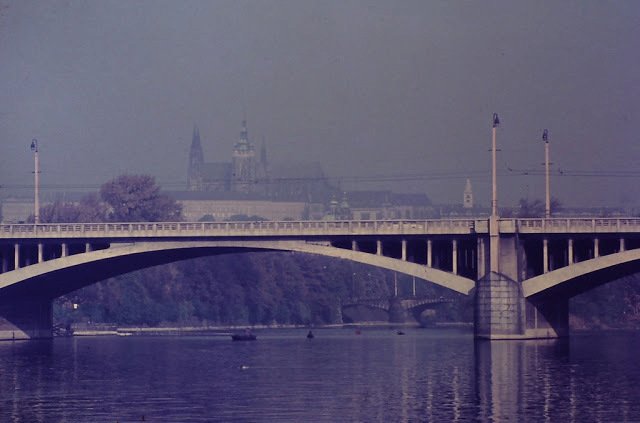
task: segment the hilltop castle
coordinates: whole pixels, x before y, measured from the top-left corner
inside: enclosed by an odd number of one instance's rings
[[[326,202],[335,189],[330,186],[319,163],[292,162],[281,164],[272,164],[268,162],[266,146],[263,141],[258,155],[255,144],[249,139],[246,121],[243,120],[239,140],[234,144],[230,162],[205,162],[199,129],[195,127],[193,132],[188,164],[187,187],[188,191],[217,193],[220,198],[246,198],[287,201]]]

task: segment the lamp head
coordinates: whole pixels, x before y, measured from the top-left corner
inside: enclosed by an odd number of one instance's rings
[[[545,142],[548,142],[548,131],[549,130],[545,129],[544,128],[542,136],[542,140]]]
[[[38,143],[37,139],[32,139],[32,142],[30,147],[32,152],[38,152]]]
[[[493,113],[493,127],[495,128],[499,126],[500,122],[497,113]]]

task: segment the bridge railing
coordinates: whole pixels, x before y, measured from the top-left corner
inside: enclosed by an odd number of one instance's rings
[[[603,233],[626,232],[640,232],[640,218],[551,218],[549,219],[537,218],[513,219],[519,233]]]
[[[433,219],[425,220],[311,221],[264,221],[242,222],[143,222],[121,223],[71,223],[49,224],[10,224],[0,225],[0,239],[25,238],[136,238],[169,237],[244,236],[302,236],[379,235],[465,235],[477,233],[486,234],[488,230],[487,219]],[[546,219],[540,218],[500,219],[500,231],[506,233],[517,231],[521,233],[593,233],[640,232],[640,218],[556,218]]]
[[[139,237],[222,236],[332,235],[384,235],[407,234],[470,234],[475,232],[477,224],[475,219],[436,219],[432,220],[382,220],[360,221],[264,221],[242,222],[143,222],[121,223],[71,223],[49,224],[18,224],[0,225],[0,238],[52,238]]]

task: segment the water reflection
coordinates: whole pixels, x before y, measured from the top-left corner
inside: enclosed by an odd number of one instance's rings
[[[90,338],[58,339],[48,342],[0,342],[0,421],[137,421],[144,415],[148,421],[449,421],[453,422],[522,420],[533,421],[640,421],[637,383],[640,378],[640,366],[636,359],[640,338],[637,333],[574,335],[570,340],[474,342],[471,334],[452,331],[421,330],[407,331],[407,336],[397,336],[392,330],[365,331],[359,336],[341,330],[317,330],[315,340],[306,340],[306,331],[278,331],[262,333],[255,343],[235,343],[217,338]]]

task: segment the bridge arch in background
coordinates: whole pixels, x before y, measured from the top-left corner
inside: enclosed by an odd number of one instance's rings
[[[162,242],[141,242],[122,244],[113,243],[110,248],[60,258],[35,264],[5,273],[0,275],[0,292],[5,297],[28,295],[52,299],[108,278],[133,271],[162,264],[198,257],[234,253],[262,251],[282,251],[297,252],[320,255],[354,261],[396,271],[420,278],[468,296],[476,284],[473,280],[437,269],[427,267],[423,265],[368,253],[336,248],[325,244],[291,240],[282,240],[268,241],[254,240],[252,241],[184,241]]]

